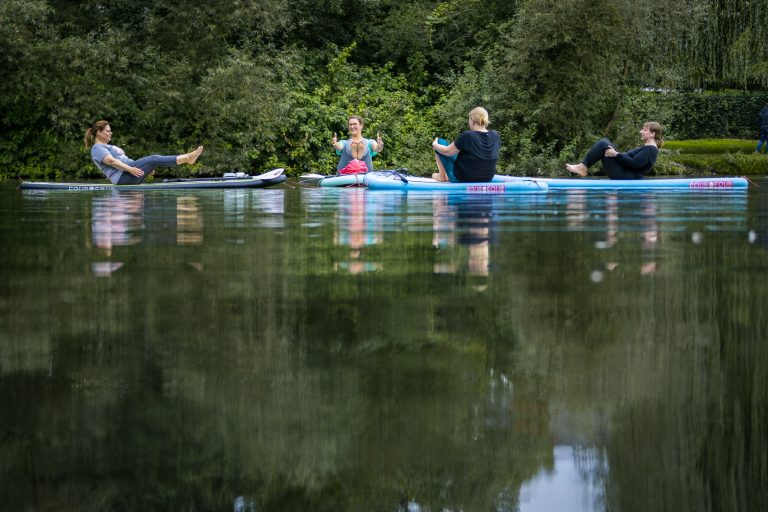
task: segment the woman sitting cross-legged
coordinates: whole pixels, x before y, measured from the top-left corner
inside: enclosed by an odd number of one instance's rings
[[[333,133],[332,144],[338,155],[340,157],[337,166],[337,173],[355,173],[360,171],[367,172],[373,171],[372,158],[377,155],[383,150],[384,144],[380,132],[378,132],[376,140],[363,138],[362,131],[364,124],[362,117],[356,115],[348,116],[348,127],[349,139],[338,140],[337,133]]]
[[[469,130],[464,131],[452,144],[445,140],[436,138],[432,143],[432,147],[436,154],[435,156],[438,172],[433,174],[432,178],[438,181],[465,182],[490,182],[496,174],[496,164],[500,149],[500,134],[494,130],[488,130],[489,120],[488,113],[483,107],[476,107],[469,113],[468,120]]]

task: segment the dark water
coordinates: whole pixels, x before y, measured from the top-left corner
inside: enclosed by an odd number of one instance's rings
[[[268,190],[122,193],[18,192],[11,183],[0,186],[0,508],[5,510],[464,511],[751,511],[768,509],[768,181],[743,193],[659,193],[551,192],[543,197],[475,197],[300,188],[295,184]]]

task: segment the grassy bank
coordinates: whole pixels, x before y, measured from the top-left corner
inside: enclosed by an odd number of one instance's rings
[[[764,154],[755,154],[756,141],[739,139],[699,139],[695,140],[666,141],[656,166],[656,175],[677,175],[681,174],[692,175],[768,175],[768,156]]]

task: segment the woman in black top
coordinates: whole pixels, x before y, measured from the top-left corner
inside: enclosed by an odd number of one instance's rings
[[[498,132],[494,130],[488,130],[489,119],[487,111],[481,107],[476,107],[469,113],[468,120],[469,130],[465,131],[452,143],[436,138],[432,143],[439,173],[433,173],[432,178],[438,181],[465,182],[488,182],[492,180],[496,171],[496,163],[500,149],[500,137]]]
[[[654,122],[648,122],[643,125],[640,135],[644,145],[623,153],[617,152],[609,139],[603,138],[597,141],[589,151],[582,162],[578,164],[566,164],[567,170],[582,177],[587,176],[587,169],[599,161],[602,161],[604,170],[610,179],[641,179],[654,167],[659,151],[663,144],[661,124]]]

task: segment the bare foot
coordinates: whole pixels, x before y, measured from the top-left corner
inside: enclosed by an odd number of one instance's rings
[[[587,175],[587,167],[582,163],[577,164],[566,164],[566,169],[570,172],[578,175],[584,177]]]
[[[441,182],[445,182],[449,181],[447,179],[443,177],[441,173],[433,173],[432,175],[432,179],[435,179],[433,180]]]
[[[188,157],[187,162],[190,165],[194,164],[203,151],[203,146],[198,146],[195,150],[191,152],[186,155]]]

